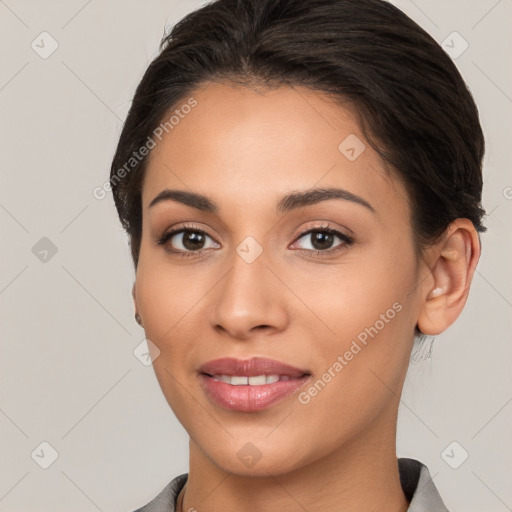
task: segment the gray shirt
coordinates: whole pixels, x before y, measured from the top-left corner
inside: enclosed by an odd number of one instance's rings
[[[401,485],[404,493],[410,504],[407,512],[448,512],[431,478],[427,467],[417,460],[408,458],[399,458],[398,461]],[[176,505],[177,497],[188,479],[188,474],[182,474],[173,479],[155,498],[143,507],[133,512],[176,512]]]

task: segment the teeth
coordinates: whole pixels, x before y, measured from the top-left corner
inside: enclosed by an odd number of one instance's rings
[[[232,375],[230,384],[233,385],[247,385],[248,383],[248,377],[242,376],[233,376]]]
[[[213,378],[220,381],[233,385],[247,385],[256,386],[278,382],[280,380],[290,380],[290,376],[281,376],[277,375],[261,375],[248,377],[246,376],[238,376],[218,375],[214,375]]]
[[[265,375],[262,375],[258,376],[252,376],[248,378],[248,384],[252,386],[266,384],[266,377]]]

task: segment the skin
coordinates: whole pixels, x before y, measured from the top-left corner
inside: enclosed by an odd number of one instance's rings
[[[190,469],[182,509],[203,512],[244,510],[249,502],[251,511],[401,511],[409,507],[400,485],[396,454],[396,427],[398,406],[413,344],[416,323],[425,334],[439,334],[455,320],[463,308],[480,252],[479,238],[470,220],[456,219],[439,242],[426,249],[421,260],[415,254],[408,196],[400,180],[385,170],[382,162],[364,139],[351,106],[339,107],[323,94],[306,88],[282,86],[265,91],[212,82],[193,92],[198,104],[153,148],[142,188],[143,232],[133,297],[148,339],[153,342],[154,370],[168,403],[190,436]],[[397,302],[402,309],[305,405],[294,395],[259,412],[247,413],[226,410],[212,403],[200,387],[198,366],[218,357],[266,356],[308,370],[312,375],[302,392],[326,372],[365,328],[372,326]],[[275,205],[284,194],[314,187],[340,187],[366,200],[375,211],[348,200],[332,199],[277,215]],[[182,259],[155,242],[172,227],[179,227],[189,222],[208,233],[202,251]],[[202,193],[219,205],[218,213],[207,213],[169,199],[149,207],[150,202],[165,188]],[[322,254],[312,255],[312,237],[301,233],[327,226],[355,237],[351,246],[336,237]],[[355,161],[348,160],[337,147],[349,134],[355,134],[367,147]],[[252,236],[264,252],[253,262],[248,264],[235,250],[247,236]],[[250,442],[262,457],[249,468],[236,453]],[[167,248],[191,252],[180,233],[167,242]],[[339,252],[325,252],[341,245]]]

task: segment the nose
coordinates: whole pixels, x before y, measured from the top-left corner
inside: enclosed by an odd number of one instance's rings
[[[286,304],[289,292],[286,287],[269,266],[267,259],[262,255],[254,261],[249,263],[235,253],[232,259],[232,266],[215,288],[211,298],[214,304],[210,321],[214,329],[239,340],[249,340],[255,336],[261,336],[261,331],[265,330],[270,334],[284,330],[288,323],[289,316]]]

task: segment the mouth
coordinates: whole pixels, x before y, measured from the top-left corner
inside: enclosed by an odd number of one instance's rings
[[[199,370],[202,386],[208,398],[216,405],[232,411],[247,412],[253,412],[260,411],[274,404],[283,400],[297,391],[311,376],[311,372],[271,359],[258,357],[247,360],[228,358],[218,359],[204,364]]]
[[[280,375],[276,374],[266,375],[264,374],[255,376],[233,375],[215,375],[203,374],[215,380],[223,382],[235,386],[246,385],[255,386],[259,386],[267,384],[272,384],[280,381],[282,382],[294,379],[288,375]],[[308,375],[307,373],[302,376]]]

